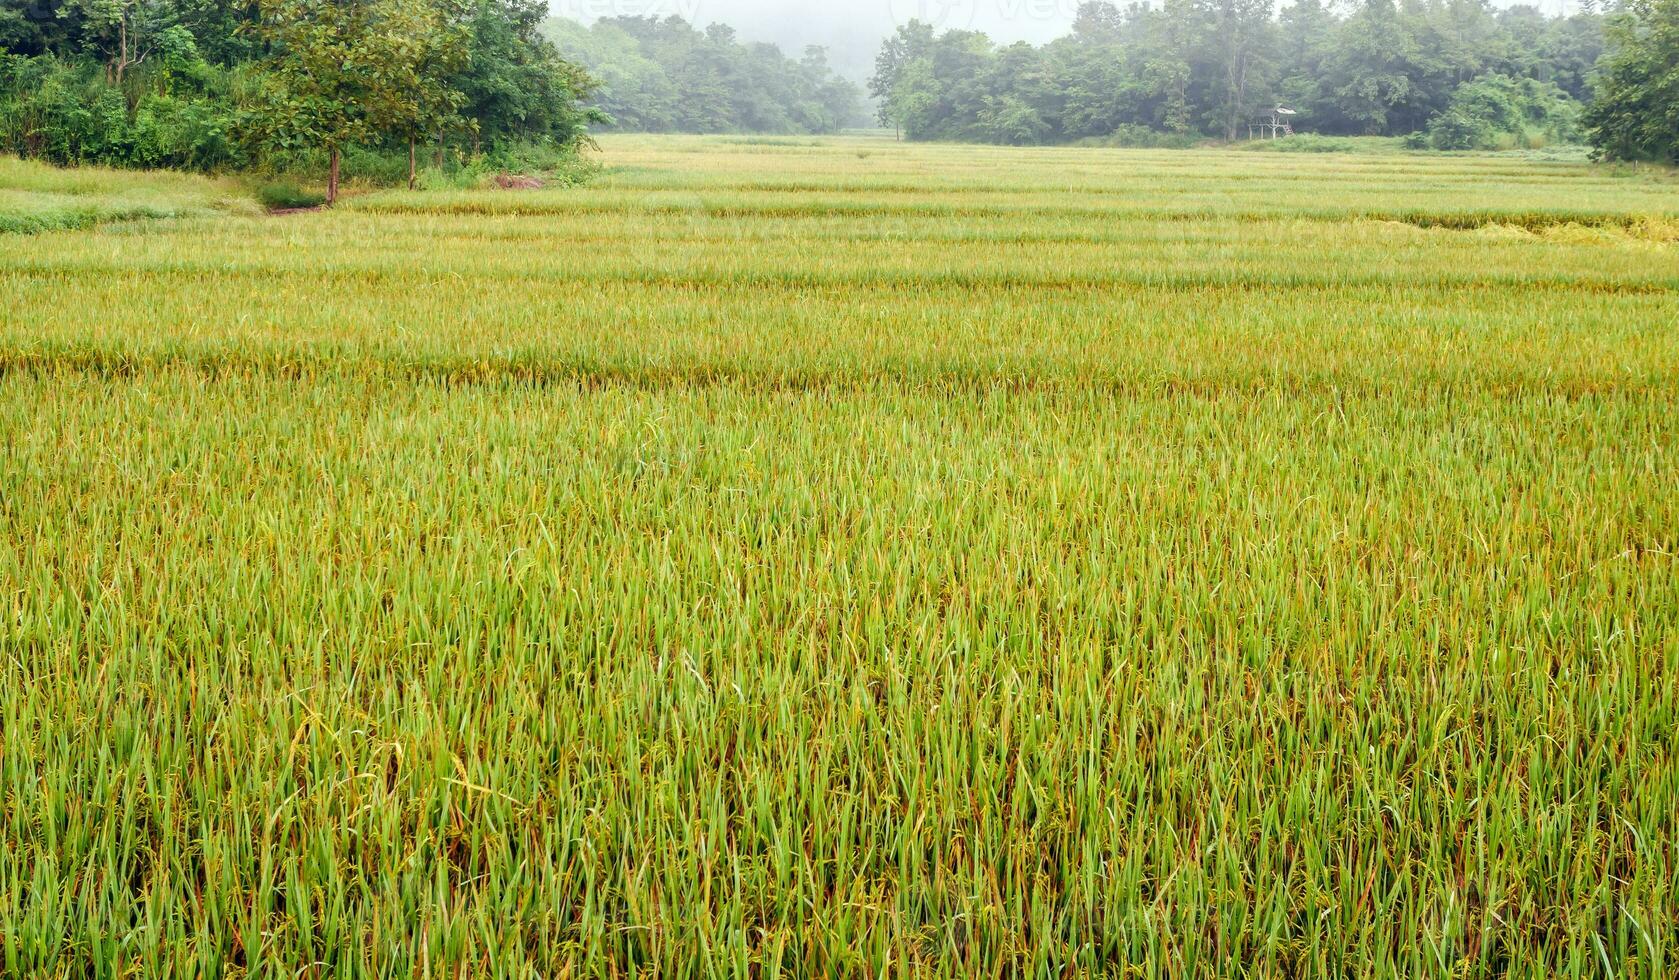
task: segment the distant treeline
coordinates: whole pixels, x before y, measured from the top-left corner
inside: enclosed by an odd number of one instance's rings
[[[583,70],[564,60],[539,30],[548,12],[544,0],[32,0],[27,6],[8,0],[0,10],[0,150],[56,162],[228,171],[260,164],[330,167],[329,196],[336,193],[340,158],[349,155],[397,180],[415,164],[501,153],[568,152],[584,134],[591,116],[580,104],[594,84]]]
[[[1360,0],[1351,6],[1299,0],[1278,11],[1269,0],[1167,0],[1161,5],[1084,3],[1071,34],[1040,48],[1021,43],[1000,48],[981,33],[936,30],[922,22],[908,23],[883,45],[871,84],[882,122],[917,140],[973,140],[1011,144],[1082,141],[1167,144],[1205,138],[1239,140],[1280,104],[1296,111],[1300,128],[1321,134],[1405,136],[1447,150],[1580,140],[1584,104],[1592,97],[1592,74],[1605,50],[1606,17],[1593,13],[1551,18],[1530,5],[1497,10],[1484,0]]]
[[[833,73],[823,48],[810,46],[798,61],[788,57],[774,44],[741,42],[732,28],[716,23],[701,32],[679,17],[625,17],[605,18],[588,27],[560,18],[550,21],[546,31],[564,55],[584,66],[601,84],[590,105],[602,110],[617,128],[643,132],[719,133],[736,132],[800,134],[829,133],[868,121],[859,87]]]

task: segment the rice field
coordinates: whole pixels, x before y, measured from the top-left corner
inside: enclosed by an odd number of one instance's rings
[[[155,173],[141,177],[129,172],[101,168],[55,169],[0,155],[0,235],[37,233],[46,231],[83,229],[110,222],[150,220],[233,213],[250,215],[259,211],[234,181],[213,181],[187,175]]]
[[[1495,156],[1356,156],[910,146],[884,140],[603,139],[603,175],[584,189],[366,194],[330,212],[264,217],[230,205],[0,238],[0,975],[26,977],[1674,977],[1679,964],[1679,187],[1674,176]],[[44,173],[0,160],[0,203],[33,208]]]

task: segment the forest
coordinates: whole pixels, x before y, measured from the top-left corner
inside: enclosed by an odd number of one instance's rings
[[[1160,5],[1084,2],[1071,34],[1045,46],[995,44],[983,34],[909,22],[883,44],[869,89],[879,101],[879,121],[916,140],[959,140],[1014,144],[1088,141],[1122,145],[1170,145],[1210,138],[1232,141],[1249,138],[1251,125],[1286,105],[1303,131],[1329,135],[1405,136],[1416,146],[1447,150],[1514,148],[1577,142],[1587,135],[1617,156],[1671,159],[1675,143],[1675,2],[1644,0],[1558,18],[1526,4],[1498,10],[1485,0],[1361,0],[1350,6],[1298,0],[1278,10],[1267,0],[1168,0]],[[1615,94],[1594,108],[1600,87]]]
[[[860,88],[834,71],[821,47],[791,58],[774,45],[745,41],[726,25],[695,26],[677,17],[609,17],[587,26],[551,17],[543,0],[6,0],[0,8],[0,151],[54,162],[205,171],[325,172],[331,200],[344,172],[388,184],[487,167],[553,169],[574,161],[591,128],[663,133],[830,133],[871,122]],[[1679,0],[1619,0],[1609,8],[1554,17],[1526,4],[1498,10],[1486,0],[1296,0],[1279,10],[1270,0],[1166,0],[1162,4],[1085,2],[1069,35],[1042,46],[996,43],[983,34],[909,21],[883,42],[869,86],[877,122],[912,140],[1167,147],[1251,139],[1259,122],[1282,106],[1300,134],[1402,138],[1414,149],[1495,150],[1591,143],[1602,158],[1676,162],[1679,150]],[[1339,146],[1309,139],[1296,147]]]
[[[542,0],[43,0],[25,5],[11,0],[0,11],[0,151],[54,162],[205,171],[310,169],[328,172],[327,198],[335,198],[344,164],[365,175],[413,181],[422,155],[437,169],[477,158],[551,159],[571,154],[597,115],[581,104],[595,84],[585,72],[561,57],[539,30],[548,12]]]
[[[617,129],[642,132],[717,133],[742,132],[802,134],[828,133],[869,122],[859,87],[833,72],[824,48],[812,46],[796,61],[771,44],[743,42],[729,26],[715,23],[701,31],[678,17],[663,18],[625,16],[602,19],[589,26],[556,17],[546,29],[563,55],[586,68],[601,84],[591,104],[603,111]]]

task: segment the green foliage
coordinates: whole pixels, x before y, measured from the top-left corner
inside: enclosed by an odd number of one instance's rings
[[[736,132],[801,134],[832,133],[861,121],[860,94],[854,85],[835,75],[822,48],[810,47],[799,61],[788,57],[773,45],[742,43],[728,27],[714,26],[703,33],[680,18],[625,17],[605,18],[588,27],[563,19],[551,20],[544,29],[568,58],[586,67],[602,83],[590,102],[620,130],[651,132],[725,133]]]
[[[1101,146],[1120,148],[1153,149],[1185,149],[1204,142],[1204,138],[1190,134],[1167,132],[1145,125],[1133,123],[1122,123],[1104,137],[1090,137],[1080,141],[1080,145]]]
[[[1612,49],[1600,69],[1597,98],[1585,121],[1594,147],[1602,158],[1633,161],[1648,160],[1679,164],[1679,0],[1629,0],[1611,22],[1610,35]]]
[[[1158,6],[1084,2],[1070,35],[1038,49],[1018,44],[1000,49],[974,31],[936,32],[924,22],[908,22],[882,45],[870,91],[879,99],[881,120],[913,138],[1021,143],[1100,140],[1125,128],[1238,141],[1279,102],[1297,109],[1302,128],[1332,136],[1401,135],[1423,129],[1447,112],[1464,81],[1503,76],[1537,85],[1528,102],[1547,106],[1540,119],[1508,131],[1514,140],[1567,137],[1569,109],[1549,104],[1554,91],[1565,101],[1579,101],[1600,42],[1601,17],[1547,18],[1526,7],[1498,12],[1482,0],[1360,1],[1338,13],[1318,0],[1297,0],[1274,16],[1267,0],[1167,0]],[[1442,138],[1457,139],[1461,120],[1455,115],[1441,119]],[[1464,104],[1454,110],[1474,118],[1481,107]]]
[[[1259,139],[1242,144],[1243,151],[1312,154],[1328,153],[1341,154],[1378,154],[1398,152],[1408,147],[1400,138],[1386,137],[1340,137],[1309,133],[1304,133],[1285,139]]]
[[[1569,143],[1580,139],[1580,107],[1554,84],[1490,73],[1459,87],[1445,111],[1431,121],[1427,131],[1427,145],[1440,150],[1506,149],[1516,146],[1535,148],[1552,143]]]
[[[242,116],[229,102],[233,83],[228,71],[205,64],[187,47],[129,72],[122,86],[111,83],[100,66],[48,56],[32,57],[0,55],[0,150],[62,164],[95,164],[211,171],[241,167],[249,160],[237,136]]]
[[[475,123],[476,147],[495,147],[524,141],[574,148],[585,137],[587,124],[600,118],[581,106],[597,84],[581,65],[565,60],[540,30],[548,9],[543,0],[473,0],[468,67],[449,82],[465,95],[465,115]]]
[[[325,196],[316,192],[302,190],[296,183],[285,181],[277,181],[264,184],[258,190],[256,196],[259,203],[268,210],[281,210],[315,208],[327,203]]]
[[[919,20],[911,20],[885,40],[876,59],[876,70],[869,82],[869,94],[878,101],[878,117],[881,124],[901,127],[906,119],[919,115],[923,110],[915,104],[917,90],[925,88],[925,80],[912,78],[917,73],[924,75],[928,57],[935,40],[933,27]]]
[[[328,203],[337,200],[342,152],[348,146],[395,134],[411,139],[426,125],[442,125],[462,100],[448,88],[441,75],[464,61],[465,32],[456,30],[441,0],[260,0],[259,31],[271,53],[262,66],[263,83],[251,119],[250,135],[267,152],[287,154],[321,147],[329,153]]]
[[[468,169],[482,173],[536,175],[542,177],[545,186],[575,186],[586,182],[600,172],[600,165],[569,148],[550,143],[510,142],[499,145],[471,164]]]
[[[600,174],[601,168],[598,163],[570,149],[547,144],[506,144],[467,161],[458,166],[429,170],[420,175],[418,186],[430,190],[463,190],[499,188],[506,179],[533,178],[543,188],[575,187],[585,184]]]
[[[469,126],[459,115],[468,98],[453,82],[470,68],[474,32],[467,18],[470,0],[395,0],[382,6],[374,37],[368,45],[373,53],[368,70],[379,97],[366,105],[369,127],[375,132],[416,140],[431,132],[441,135],[464,127],[476,132],[481,121],[474,119]]]
[[[1460,150],[1489,149],[1494,147],[1498,133],[1483,119],[1472,116],[1459,108],[1450,108],[1433,120],[1423,139],[1415,141],[1409,141],[1409,145],[1444,150]]]
[[[1049,125],[1034,108],[1017,96],[1007,95],[987,100],[978,113],[975,132],[987,142],[1009,145],[1031,145],[1041,143],[1051,134]]]
[[[562,59],[538,31],[546,10],[537,0],[262,0],[253,4],[223,0],[67,0],[48,17],[0,15],[0,149],[56,162],[209,171],[249,168],[283,172],[317,159],[328,169],[399,181],[408,167],[386,168],[393,149],[405,157],[409,141],[424,144],[424,161],[440,167],[466,149],[474,157],[527,143],[575,151],[594,115],[579,105],[594,83],[580,68]]]

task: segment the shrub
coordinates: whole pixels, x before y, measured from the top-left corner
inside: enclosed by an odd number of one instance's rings
[[[1464,84],[1456,90],[1448,107],[1430,121],[1427,141],[1433,149],[1444,150],[1539,148],[1547,144],[1579,141],[1581,107],[1553,84],[1492,73]]]
[[[1608,31],[1609,50],[1596,66],[1595,99],[1585,121],[1590,131],[1590,141],[1598,158],[1619,161],[1649,160],[1679,165],[1679,70],[1679,4],[1657,0],[1627,0],[1609,20]]]
[[[1447,151],[1461,151],[1488,148],[1492,145],[1496,132],[1486,120],[1476,118],[1461,108],[1453,107],[1434,117],[1427,133],[1427,145],[1433,149]]]
[[[1242,150],[1287,153],[1361,153],[1368,154],[1392,152],[1409,144],[1399,138],[1362,136],[1350,137],[1326,136],[1314,133],[1304,133],[1274,140],[1264,139],[1250,141],[1241,145]]]
[[[582,156],[577,149],[544,142],[540,143],[506,144],[497,146],[481,158],[483,169],[494,172],[540,175],[566,184],[579,183],[595,174],[598,168]]]
[[[1185,149],[1199,144],[1202,138],[1194,135],[1159,131],[1145,125],[1133,124],[1120,124],[1107,136],[1084,141],[1084,145],[1145,149]]]
[[[182,66],[160,61],[151,74],[137,73],[122,89],[107,82],[96,65],[70,63],[47,57],[27,58],[0,55],[0,150],[63,165],[81,164],[182,169],[206,172],[239,167],[248,162],[233,136],[238,117],[230,101],[206,90],[225,81],[216,70],[199,63]]]
[[[257,197],[259,203],[270,211],[287,210],[320,207],[325,203],[324,195],[303,190],[294,183],[283,181],[267,183],[258,190]]]

